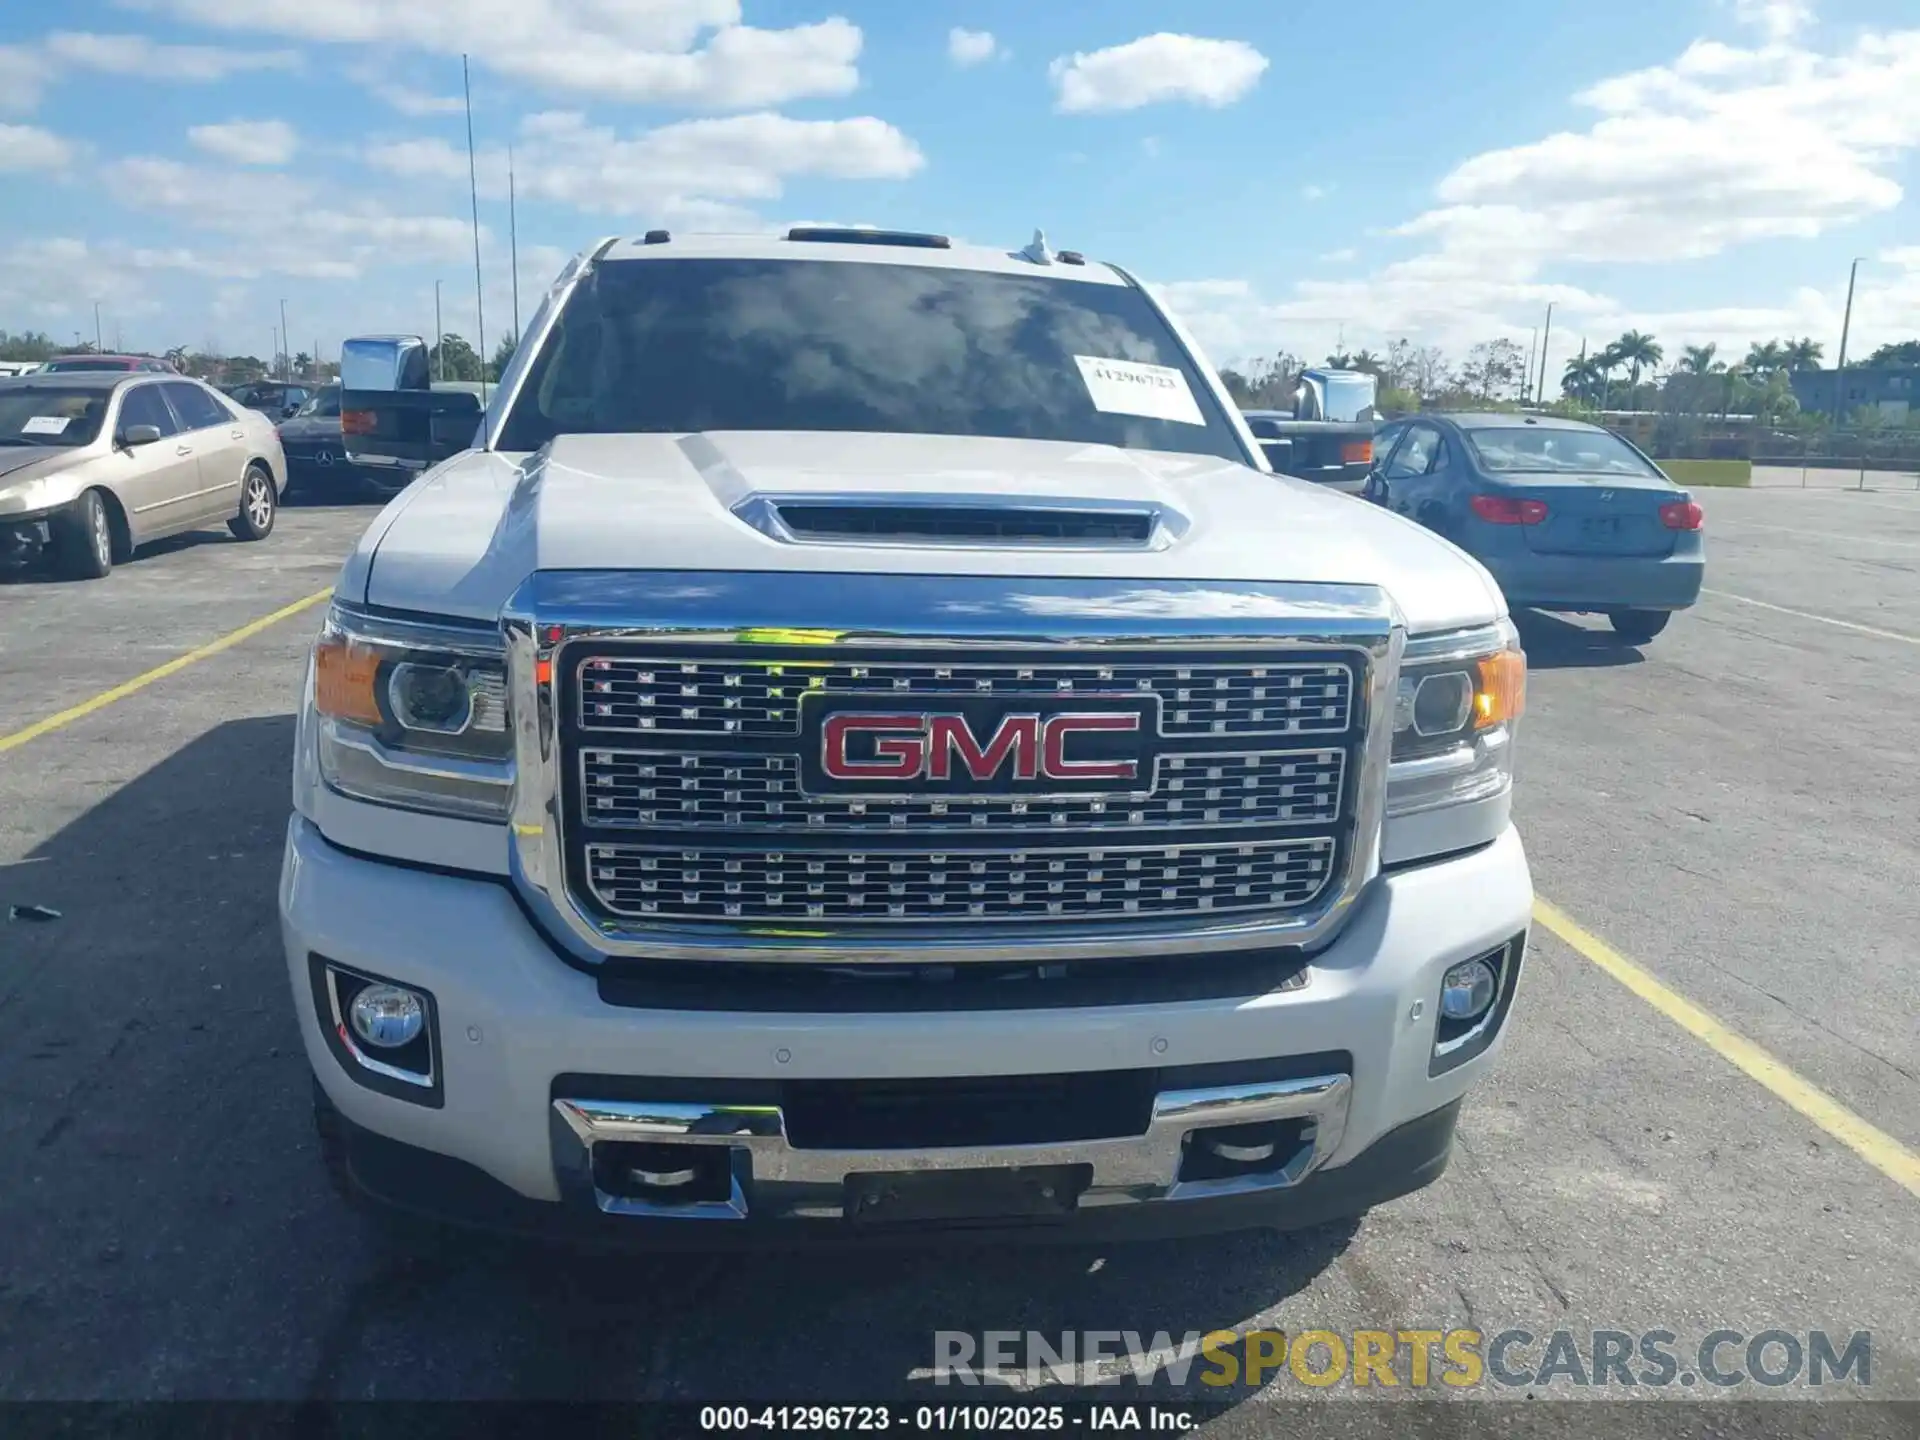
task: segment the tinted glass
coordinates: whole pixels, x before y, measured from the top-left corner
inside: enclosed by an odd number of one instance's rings
[[[132,368],[129,362],[122,360],[105,360],[87,357],[51,361],[45,367],[47,373],[117,371],[124,371]]]
[[[181,382],[166,382],[163,387],[184,428],[191,430],[219,425],[232,419],[214,398],[198,386]]]
[[[1659,473],[1627,444],[1605,431],[1531,426],[1471,429],[1466,433],[1482,468],[1493,473],[1600,473],[1645,476]]]
[[[108,404],[108,392],[98,388],[76,389],[0,386],[0,446],[12,447],[29,445],[62,447],[84,445],[96,437]]]
[[[1142,294],[1130,286],[886,263],[691,259],[603,263],[574,292],[537,357],[498,441],[505,450],[532,450],[558,434],[770,430],[877,432],[1033,438],[1248,458],[1182,347]],[[1166,370],[1087,377],[1081,360],[1138,362]],[[1157,404],[1134,399],[1134,385],[1170,407],[1151,417],[1131,412]],[[1189,420],[1163,418],[1174,404],[1186,410]],[[1093,403],[1096,383],[1107,409]]]
[[[157,427],[163,437],[177,433],[177,426],[157,384],[144,384],[131,387],[123,396],[118,424],[120,434],[135,425],[151,425]]]
[[[1386,473],[1393,477],[1407,477],[1425,474],[1430,467],[1439,438],[1437,432],[1423,426],[1413,428],[1402,446],[1396,451]]]
[[[329,388],[317,392],[308,399],[298,412],[298,417],[336,418],[340,413],[340,391],[336,388]]]

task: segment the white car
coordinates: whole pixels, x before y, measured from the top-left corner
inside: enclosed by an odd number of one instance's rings
[[[648,237],[601,243],[556,282],[474,437],[385,508],[343,567],[308,676],[279,900],[287,961],[331,1172],[356,1193],[455,1220],[607,1242],[687,1246],[899,1234],[943,1226],[1111,1235],[1314,1223],[1404,1194],[1441,1174],[1463,1096],[1493,1061],[1508,1027],[1529,926],[1531,883],[1509,803],[1525,666],[1498,590],[1476,562],[1407,521],[1274,473],[1187,335],[1129,273],[1064,251],[971,249],[919,234],[803,229],[782,237]],[[342,412],[354,457],[416,456],[432,394],[416,346],[388,341],[350,350]]]

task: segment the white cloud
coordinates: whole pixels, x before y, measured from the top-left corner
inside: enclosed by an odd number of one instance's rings
[[[292,158],[297,147],[297,137],[291,125],[279,120],[236,121],[190,127],[188,134],[192,143],[209,154],[242,165],[265,166],[283,165]]]
[[[0,45],[0,112],[27,113],[36,108],[48,87],[69,71],[82,70],[162,81],[205,83],[248,72],[299,69],[300,57],[293,51],[252,51],[221,47],[161,44],[144,35],[56,32],[37,42]]]
[[[1162,32],[1106,49],[1056,58],[1048,69],[1056,91],[1056,109],[1070,114],[1129,110],[1152,103],[1182,100],[1218,109],[1239,100],[1255,86],[1270,63],[1258,50],[1242,41],[1210,39]]]
[[[1329,263],[1346,263],[1351,262],[1358,258],[1358,251],[1348,246],[1323,253],[1318,257],[1321,261]]]
[[[0,112],[27,113],[36,108],[44,91],[49,65],[42,55],[27,46],[15,45],[0,45]]]
[[[739,207],[749,202],[778,200],[790,178],[897,179],[915,174],[925,162],[919,148],[898,129],[873,117],[809,121],[767,112],[676,122],[623,139],[611,128],[593,126],[574,112],[547,112],[525,117],[515,148],[517,190],[520,197],[550,200],[590,211],[672,221],[696,228],[760,228],[757,219]],[[366,152],[368,163],[401,177],[464,182],[468,174],[465,150],[435,137],[375,146]],[[505,195],[505,150],[491,146],[478,156],[481,190],[496,198]]]
[[[707,108],[751,108],[804,97],[845,95],[857,87],[860,28],[839,17],[783,29],[761,29],[743,25],[739,0],[411,0],[402,5],[376,0],[147,0],[158,8],[203,25],[297,37],[305,40],[377,46],[389,53],[412,50],[450,57],[468,52],[476,63],[511,78],[563,92],[597,95],[634,102],[679,104]]]
[[[1301,198],[1308,202],[1316,202],[1326,197],[1329,192],[1329,188],[1316,184],[1309,184],[1302,187],[1301,192]]]
[[[973,66],[993,58],[998,50],[998,43],[995,36],[989,31],[975,31],[956,26],[950,30],[948,40],[948,56],[954,64],[963,67]]]
[[[1742,22],[1757,27],[1770,40],[1787,40],[1812,23],[1813,7],[1804,0],[1722,0],[1728,3],[1736,18]]]
[[[55,32],[42,41],[43,54],[56,65],[141,78],[190,82],[212,82],[242,73],[265,70],[292,70],[300,67],[299,55],[290,51],[254,52],[223,47],[161,44],[144,35]]]
[[[360,64],[347,67],[345,75],[401,114],[416,117],[462,113],[465,107],[464,96],[451,94],[438,94],[425,87],[396,79],[379,65]]]
[[[133,209],[173,216],[181,222],[237,237],[238,247],[207,257],[204,273],[243,279],[270,272],[316,279],[352,279],[397,259],[449,262],[471,259],[472,233],[469,221],[459,216],[397,212],[372,198],[336,204],[337,194],[320,184],[284,173],[198,167],[165,158],[135,156],[112,162],[100,174],[110,197]],[[491,233],[482,227],[482,240],[491,246]]]
[[[63,138],[39,127],[0,124],[0,172],[50,169],[64,165],[76,154],[76,146]]]

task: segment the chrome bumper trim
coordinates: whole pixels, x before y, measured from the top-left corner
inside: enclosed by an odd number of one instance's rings
[[[598,1142],[627,1142],[723,1147],[735,1153],[730,1199],[673,1204],[593,1192],[599,1208],[606,1213],[698,1220],[746,1219],[750,1211],[747,1184],[780,1183],[840,1188],[849,1175],[1077,1165],[1092,1165],[1092,1181],[1078,1198],[1081,1207],[1173,1202],[1287,1189],[1297,1184],[1335,1152],[1344,1131],[1351,1097],[1351,1077],[1341,1074],[1161,1092],[1155,1099],[1147,1132],[1141,1136],[1042,1144],[871,1150],[798,1149],[791,1144],[780,1107],[556,1098],[553,1111],[588,1151]],[[1220,1179],[1179,1181],[1185,1137],[1194,1130],[1289,1119],[1311,1121],[1298,1149],[1269,1171]],[[753,1207],[755,1218],[842,1218],[839,1199],[808,1199]]]

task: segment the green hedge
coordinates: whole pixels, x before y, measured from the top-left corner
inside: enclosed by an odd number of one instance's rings
[[[1752,461],[1743,459],[1731,460],[1672,459],[1658,461],[1660,468],[1677,484],[1685,486],[1751,487]]]

